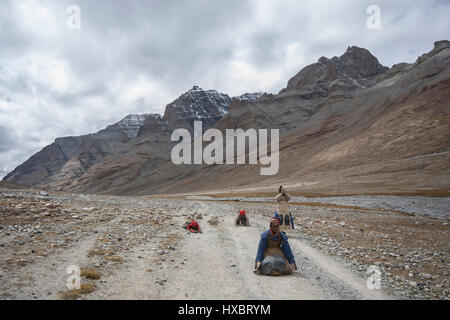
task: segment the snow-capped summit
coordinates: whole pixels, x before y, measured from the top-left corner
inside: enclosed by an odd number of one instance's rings
[[[216,109],[223,116],[228,112],[231,99],[227,94],[220,93],[215,90],[204,90],[198,86],[193,86],[193,88],[189,90],[185,93],[181,95],[178,99],[185,99],[189,102],[188,105],[192,110],[196,112],[194,117],[200,117],[205,116],[204,112],[201,112],[201,110],[197,110],[197,106],[201,109],[208,108]],[[179,105],[182,107],[187,107],[187,103]]]
[[[205,129],[210,128],[221,118],[228,113],[231,102],[232,99],[226,94],[221,93],[215,90],[204,90],[198,86],[193,86],[192,88],[183,94],[174,101],[167,105],[163,119],[167,121],[169,129],[173,130],[179,128],[192,128],[194,121],[202,121]]]
[[[136,137],[140,127],[142,126],[146,118],[151,116],[152,115],[144,114],[141,115],[137,114],[130,114],[123,119],[117,123],[120,127],[127,135],[130,138]]]
[[[233,97],[233,99],[238,99],[236,100],[244,101],[253,102],[259,99],[263,94],[263,92],[257,92],[253,93],[246,93],[237,97]]]

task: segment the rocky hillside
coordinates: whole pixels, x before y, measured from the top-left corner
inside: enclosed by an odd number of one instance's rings
[[[8,181],[30,186],[43,185],[50,182],[55,175],[60,174],[65,166],[71,166],[72,169],[71,176],[75,178],[83,174],[92,164],[102,160],[109,152],[119,145],[131,141],[127,133],[119,123],[116,123],[94,134],[72,137],[57,138],[53,143],[34,155],[13,171],[4,177],[3,181]]]
[[[103,139],[95,139],[100,133],[90,136],[59,139],[16,169],[4,180],[23,184],[46,186],[58,189],[87,193],[132,194],[166,193],[221,189],[228,190],[247,187],[258,190],[270,190],[282,183],[299,192],[322,193],[411,193],[448,194],[449,187],[450,95],[450,41],[435,42],[434,49],[420,57],[413,64],[401,63],[390,68],[384,67],[368,50],[352,46],[340,57],[320,58],[318,62],[304,68],[288,82],[286,87],[277,94],[248,94],[235,98],[211,90],[207,91],[194,87],[167,106],[163,116],[131,117],[121,123],[129,123],[129,129],[125,130],[118,124],[109,127],[102,133]],[[202,120],[204,130],[213,127],[223,130],[230,128],[280,128],[280,171],[275,177],[260,176],[259,166],[210,166],[196,165],[174,166],[170,160],[170,134],[175,128],[183,127],[192,130],[193,120]]]
[[[66,186],[84,175],[95,164],[115,158],[112,154],[125,154],[127,164],[135,158],[131,155],[138,153],[150,153],[149,157],[155,157],[159,159],[164,152],[162,159],[166,161],[171,132],[178,128],[186,128],[192,131],[194,121],[198,120],[202,121],[204,130],[209,129],[228,112],[230,105],[233,101],[254,101],[262,94],[256,93],[248,93],[238,97],[232,97],[214,90],[204,90],[195,86],[167,106],[164,115],[154,114],[131,114],[120,121],[96,133],[81,136],[58,138],[54,142],[33,156],[6,176],[3,180],[31,186]],[[141,151],[139,146],[146,142],[150,142],[147,149]]]
[[[340,57],[334,57],[330,59],[322,57],[315,63],[303,69],[288,82],[287,87],[280,93],[296,90],[310,90],[316,92],[303,97],[310,98],[313,96],[326,96],[331,92],[338,88],[346,88],[351,89],[355,87],[364,88],[374,85],[375,77],[389,69],[382,66],[376,58],[368,50],[354,46],[348,48],[346,52]]]
[[[255,103],[232,106],[228,115],[219,121],[216,126],[223,129],[233,124],[243,128],[256,127],[280,127],[283,133],[280,143],[280,172],[274,177],[260,177],[258,168],[253,166],[226,168],[227,174],[219,173],[222,168],[208,168],[208,177],[221,176],[221,188],[248,184],[265,190],[266,186],[271,190],[282,182],[293,189],[305,193],[418,193],[447,195],[450,188],[449,180],[450,138],[450,41],[441,41],[436,43],[433,50],[421,56],[415,63],[394,65],[391,69],[381,67],[376,60],[363,49],[351,48],[342,57],[329,59],[329,70],[348,70],[337,72],[331,76],[320,67],[320,62],[304,69],[288,82],[287,88],[276,95],[266,95]],[[191,174],[189,187],[194,189],[200,179]],[[349,65],[349,58],[353,59],[354,68],[344,68],[339,66]],[[312,69],[323,70],[314,76],[308,75]],[[178,188],[189,191],[179,184]],[[365,58],[369,63],[361,63]],[[368,66],[361,69],[358,65]],[[336,86],[336,82],[345,84]]]
[[[321,61],[305,68],[288,82],[287,88],[276,95],[264,95],[257,102],[232,105],[229,113],[216,124],[217,128],[224,129],[233,126],[245,128],[280,128],[280,170],[277,176],[265,177],[259,175],[259,166],[216,166],[191,169],[189,178],[167,186],[167,192],[187,192],[191,190],[206,190],[204,176],[209,176],[211,189],[220,176],[220,189],[230,192],[234,186],[248,187],[253,192],[273,192],[279,184],[287,185],[292,190],[308,194],[340,194],[383,193],[449,195],[450,185],[449,163],[450,155],[450,41],[439,41],[430,52],[421,56],[415,63],[395,65],[389,69],[380,66],[375,58],[365,50],[352,47],[342,57],[329,59],[328,71],[320,67]],[[342,67],[354,64],[352,68]]]

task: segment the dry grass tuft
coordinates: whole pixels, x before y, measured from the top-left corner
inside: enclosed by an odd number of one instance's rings
[[[95,290],[95,286],[94,284],[90,284],[82,283],[80,287],[80,289],[73,289],[60,293],[61,298],[67,300],[73,300],[78,299],[81,295],[85,294],[89,294]]]
[[[111,250],[99,249],[101,250],[90,250],[87,255],[90,258],[97,255],[103,256],[104,255],[113,255],[115,251]]]
[[[81,276],[82,276],[88,279],[96,280],[100,279],[100,274],[96,269],[90,268],[81,268]]]
[[[123,263],[123,259],[119,256],[109,256],[105,257],[105,261],[106,260],[114,262]]]
[[[211,218],[208,222],[210,225],[217,226],[219,222],[218,217],[215,216]]]

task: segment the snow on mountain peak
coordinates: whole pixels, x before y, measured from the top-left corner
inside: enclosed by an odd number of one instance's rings
[[[148,117],[153,117],[158,116],[160,119],[161,115],[149,114],[130,114],[123,119],[117,123],[120,127],[127,135],[130,139],[136,137],[138,132],[140,128],[144,123],[145,119]]]
[[[172,103],[172,106],[176,108],[177,112],[185,115],[189,114],[193,117],[199,120],[213,116],[223,116],[228,112],[231,102],[231,98],[226,94],[220,93],[215,90],[204,90],[198,86],[193,86],[193,88],[189,90]]]
[[[257,92],[253,93],[246,93],[237,97],[233,97],[233,99],[236,99],[241,101],[245,101],[252,102],[258,100],[263,94],[263,92]]]
[[[207,121],[214,123],[219,119],[228,113],[232,101],[236,100],[248,102],[252,102],[260,98],[263,94],[262,92],[248,93],[232,98],[228,94],[221,93],[216,90],[204,90],[200,87],[195,85],[190,89],[174,101],[168,105],[171,107],[167,109],[164,117],[158,114],[130,114],[117,123],[130,139],[136,137],[140,129],[144,124],[145,120],[151,117],[159,120],[172,118],[175,119],[185,119]]]

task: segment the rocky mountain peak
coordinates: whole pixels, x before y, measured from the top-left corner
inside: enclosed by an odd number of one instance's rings
[[[349,76],[355,79],[366,78],[374,76],[387,70],[387,68],[382,66],[379,62],[377,58],[371,54],[368,50],[354,46],[348,48],[346,52],[339,58],[335,60],[337,65],[342,73],[340,74],[345,76]]]
[[[341,80],[340,85],[349,89],[354,88],[363,88],[370,85],[368,79],[388,70],[388,68],[381,65],[376,57],[371,54],[368,50],[356,46],[352,46],[347,48],[346,52],[341,57],[334,57],[330,59],[325,57],[321,57],[318,62],[310,65],[301,70],[297,75],[290,79],[286,88],[282,92],[305,89],[309,90],[318,83],[328,83],[328,90],[334,85],[336,80]],[[320,88],[321,90],[325,87],[321,84]]]
[[[434,50],[441,50],[450,48],[450,41],[446,40],[442,40],[440,41],[436,41],[434,44]]]
[[[228,95],[214,90],[205,90],[195,84],[191,89],[182,94],[174,101],[167,105],[164,116],[157,114],[130,115],[123,119],[118,124],[122,129],[130,138],[146,136],[154,134],[160,134],[169,132],[178,128],[192,129],[194,121],[202,121],[205,129],[210,128],[219,120],[228,113],[232,101],[243,102],[241,103],[253,102],[259,99],[263,94],[262,92],[248,93],[232,98]]]
[[[419,64],[438,54],[442,51],[448,49],[450,49],[450,41],[446,40],[442,40],[434,43],[434,48],[429,52],[422,55],[417,59],[416,63]]]
[[[253,102],[259,99],[264,93],[262,92],[255,92],[253,93],[246,93],[236,97],[233,97],[232,100],[237,100],[245,102]]]
[[[202,92],[206,91],[204,90],[200,87],[196,85],[195,85],[184,94],[193,94],[201,92]]]
[[[140,128],[144,123],[147,117],[151,116],[147,114],[130,114],[123,119],[117,123],[122,130],[126,133],[129,138],[135,138]]]
[[[186,112],[192,111],[195,116],[200,118],[205,115],[205,112],[209,112],[218,113],[222,115],[227,113],[231,102],[231,98],[226,94],[220,93],[215,90],[204,90],[198,86],[194,86],[185,93],[181,95],[178,99],[170,104],[179,110],[188,111]]]
[[[205,128],[210,128],[229,111],[229,107],[231,103],[231,98],[226,94],[220,93],[215,90],[204,90],[198,86],[193,86],[191,89],[184,93],[171,103],[167,105],[163,118],[167,123],[168,130],[174,130],[178,128],[192,129],[194,121],[203,121]]]

